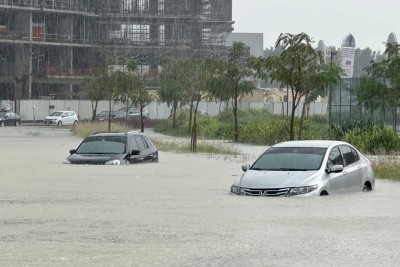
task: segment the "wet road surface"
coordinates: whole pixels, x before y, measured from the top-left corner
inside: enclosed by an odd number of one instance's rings
[[[376,190],[372,192],[313,198],[264,198],[233,196],[229,194],[230,185],[241,172],[241,165],[253,160],[264,148],[248,146],[245,150],[248,155],[233,157],[181,154],[160,152],[160,163],[124,166],[79,166],[62,164],[70,149],[77,147],[81,140],[71,135],[68,129],[23,127],[0,127],[0,266],[277,266],[397,266],[400,258],[400,184],[381,180],[376,181]]]

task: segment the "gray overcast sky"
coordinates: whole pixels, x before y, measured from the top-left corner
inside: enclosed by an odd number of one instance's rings
[[[301,32],[305,32],[315,41],[314,46],[318,44],[319,40],[323,40],[327,46],[331,46],[340,47],[343,39],[348,33],[352,33],[356,42],[356,47],[363,49],[369,47],[373,50],[384,50],[385,46],[382,42],[386,42],[388,37],[391,32],[395,33],[400,42],[400,0],[320,0],[233,0],[233,8],[234,32],[246,32],[263,33],[264,37],[264,48],[273,46],[280,33],[289,33],[296,34]]]

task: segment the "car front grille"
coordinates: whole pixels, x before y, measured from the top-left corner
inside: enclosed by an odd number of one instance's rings
[[[71,162],[71,164],[86,165],[104,165],[104,162],[88,161],[78,161],[76,162]]]
[[[254,196],[265,196],[269,197],[286,196],[290,188],[259,188],[255,189],[251,188],[246,188],[244,189],[244,193],[245,195]]]

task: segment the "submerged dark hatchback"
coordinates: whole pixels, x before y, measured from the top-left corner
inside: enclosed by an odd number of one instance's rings
[[[64,162],[66,164],[79,164],[102,165],[123,165],[136,163],[153,162],[159,162],[158,150],[149,138],[145,134],[137,132],[117,133],[102,132],[100,133],[95,133],[85,138],[78,147],[79,148],[70,150],[70,154]]]

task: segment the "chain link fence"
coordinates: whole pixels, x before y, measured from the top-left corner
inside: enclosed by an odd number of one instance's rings
[[[359,96],[362,90],[361,86],[362,78],[344,78],[337,84],[332,86],[330,90],[332,96],[329,120],[330,125],[335,125],[342,126],[351,121],[367,121],[377,125],[388,126],[397,125],[397,131],[400,131],[400,110],[398,106],[395,114],[392,107],[388,105],[381,105],[374,108],[367,108],[358,101]],[[379,98],[379,94],[374,97]],[[396,119],[396,124],[394,123]]]

